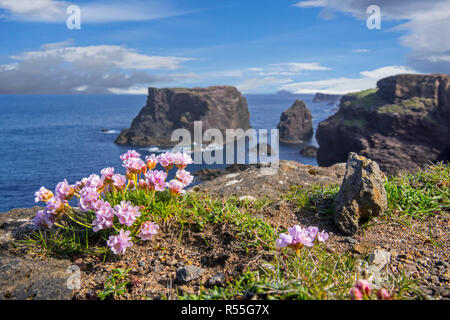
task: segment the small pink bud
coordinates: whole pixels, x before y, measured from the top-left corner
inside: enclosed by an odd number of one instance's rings
[[[370,294],[370,285],[368,281],[366,280],[358,280],[358,283],[357,281],[356,286],[363,294],[368,295]]]
[[[363,294],[358,287],[353,287],[350,291],[349,295],[352,300],[363,300]]]
[[[383,288],[383,289],[378,290],[377,294],[377,298],[380,300],[390,300],[391,298],[391,297],[387,291],[387,290]]]

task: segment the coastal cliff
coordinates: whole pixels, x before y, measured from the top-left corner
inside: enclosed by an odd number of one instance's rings
[[[403,171],[416,171],[430,161],[449,160],[450,136],[450,76],[445,74],[417,75],[394,75],[377,82],[377,89],[367,90],[343,96],[338,112],[334,115],[319,124],[316,137],[320,146],[317,157],[319,165],[326,166],[345,161],[350,152],[356,152],[378,162],[382,170],[388,173],[397,173]]]
[[[149,146],[153,145],[164,146],[175,145],[179,141],[171,141],[171,133],[176,129],[188,129],[193,135],[194,121],[202,121],[203,129],[218,128],[224,135],[226,129],[235,129],[240,128],[246,130],[250,127],[249,114],[246,100],[236,88],[229,86],[213,86],[205,88],[168,88],[164,89],[150,88],[146,104],[132,122],[131,127],[122,131],[116,140],[116,143],[138,146]]]

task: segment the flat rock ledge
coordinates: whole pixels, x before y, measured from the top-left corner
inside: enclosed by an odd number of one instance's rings
[[[73,264],[68,260],[62,260],[50,258],[36,258],[29,255],[16,249],[13,244],[15,241],[20,239],[33,230],[32,220],[39,208],[35,207],[33,208],[19,209],[14,209],[5,213],[0,213],[0,300],[67,300],[72,298],[72,290],[68,288],[67,282],[74,273],[67,269]]]
[[[192,188],[190,190],[208,193],[208,194],[221,197],[238,196],[266,197],[270,199],[279,199],[282,193],[289,191],[292,186],[308,186],[317,184],[322,185],[340,185],[345,174],[345,163],[341,163],[328,167],[318,167],[299,163],[295,161],[280,160],[279,170],[270,175],[266,173],[271,169],[263,166],[259,168],[256,166],[252,166],[245,170],[223,175]]]

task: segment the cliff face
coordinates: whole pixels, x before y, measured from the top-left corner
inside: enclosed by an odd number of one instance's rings
[[[116,140],[116,143],[143,146],[157,145],[162,146],[169,146],[177,143],[170,140],[171,133],[176,129],[183,128],[189,130],[193,136],[194,121],[202,121],[204,131],[210,128],[216,128],[222,131],[225,138],[225,129],[241,128],[245,130],[250,128],[248,107],[246,100],[236,88],[229,86],[213,86],[215,87],[189,89],[183,88],[164,89],[150,88],[146,104],[133,121],[130,128],[123,130]]]
[[[312,121],[312,117],[311,113],[304,103],[304,102],[300,100],[296,100],[295,102],[289,109],[282,113],[279,124],[278,125],[280,142],[287,143],[301,143],[305,140],[310,138],[313,134]]]
[[[450,76],[442,74],[432,75],[401,75],[389,77],[381,80],[377,83],[377,88],[347,95],[342,98],[339,111],[319,125],[316,135],[317,140],[320,146],[317,157],[319,165],[326,166],[336,163],[345,161],[349,152],[356,152],[378,162],[382,170],[391,173],[416,170],[425,165],[428,161],[449,160],[450,138]]]

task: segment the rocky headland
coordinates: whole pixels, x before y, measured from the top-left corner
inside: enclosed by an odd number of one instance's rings
[[[293,144],[297,143],[301,143],[306,140],[312,137],[313,133],[312,120],[312,116],[310,111],[307,107],[304,102],[300,100],[296,100],[292,106],[287,110],[283,112],[280,118],[280,121],[277,127],[279,130],[279,136],[280,142]]]
[[[318,92],[314,95],[313,102],[328,102],[332,104],[338,103],[342,96],[343,95],[331,94],[326,94]]]
[[[397,173],[403,171],[416,171],[430,161],[449,160],[450,138],[450,76],[443,74],[419,75],[409,74],[389,77],[378,81],[376,89],[359,92],[343,96],[337,113],[319,124],[316,134],[317,141],[320,146],[317,156],[319,165],[326,166],[346,161],[349,152],[355,152],[374,160],[379,164],[381,169],[387,173]]]
[[[211,128],[220,129],[225,136],[225,129],[240,129],[247,130],[250,126],[248,109],[246,100],[238,90],[231,86],[213,86],[205,88],[167,88],[163,89],[149,88],[147,102],[132,122],[131,127],[122,131],[116,139],[116,143],[137,146],[173,146],[179,141],[171,141],[171,134],[176,129],[187,129],[193,138],[194,121],[202,121],[202,127],[204,131]]]

